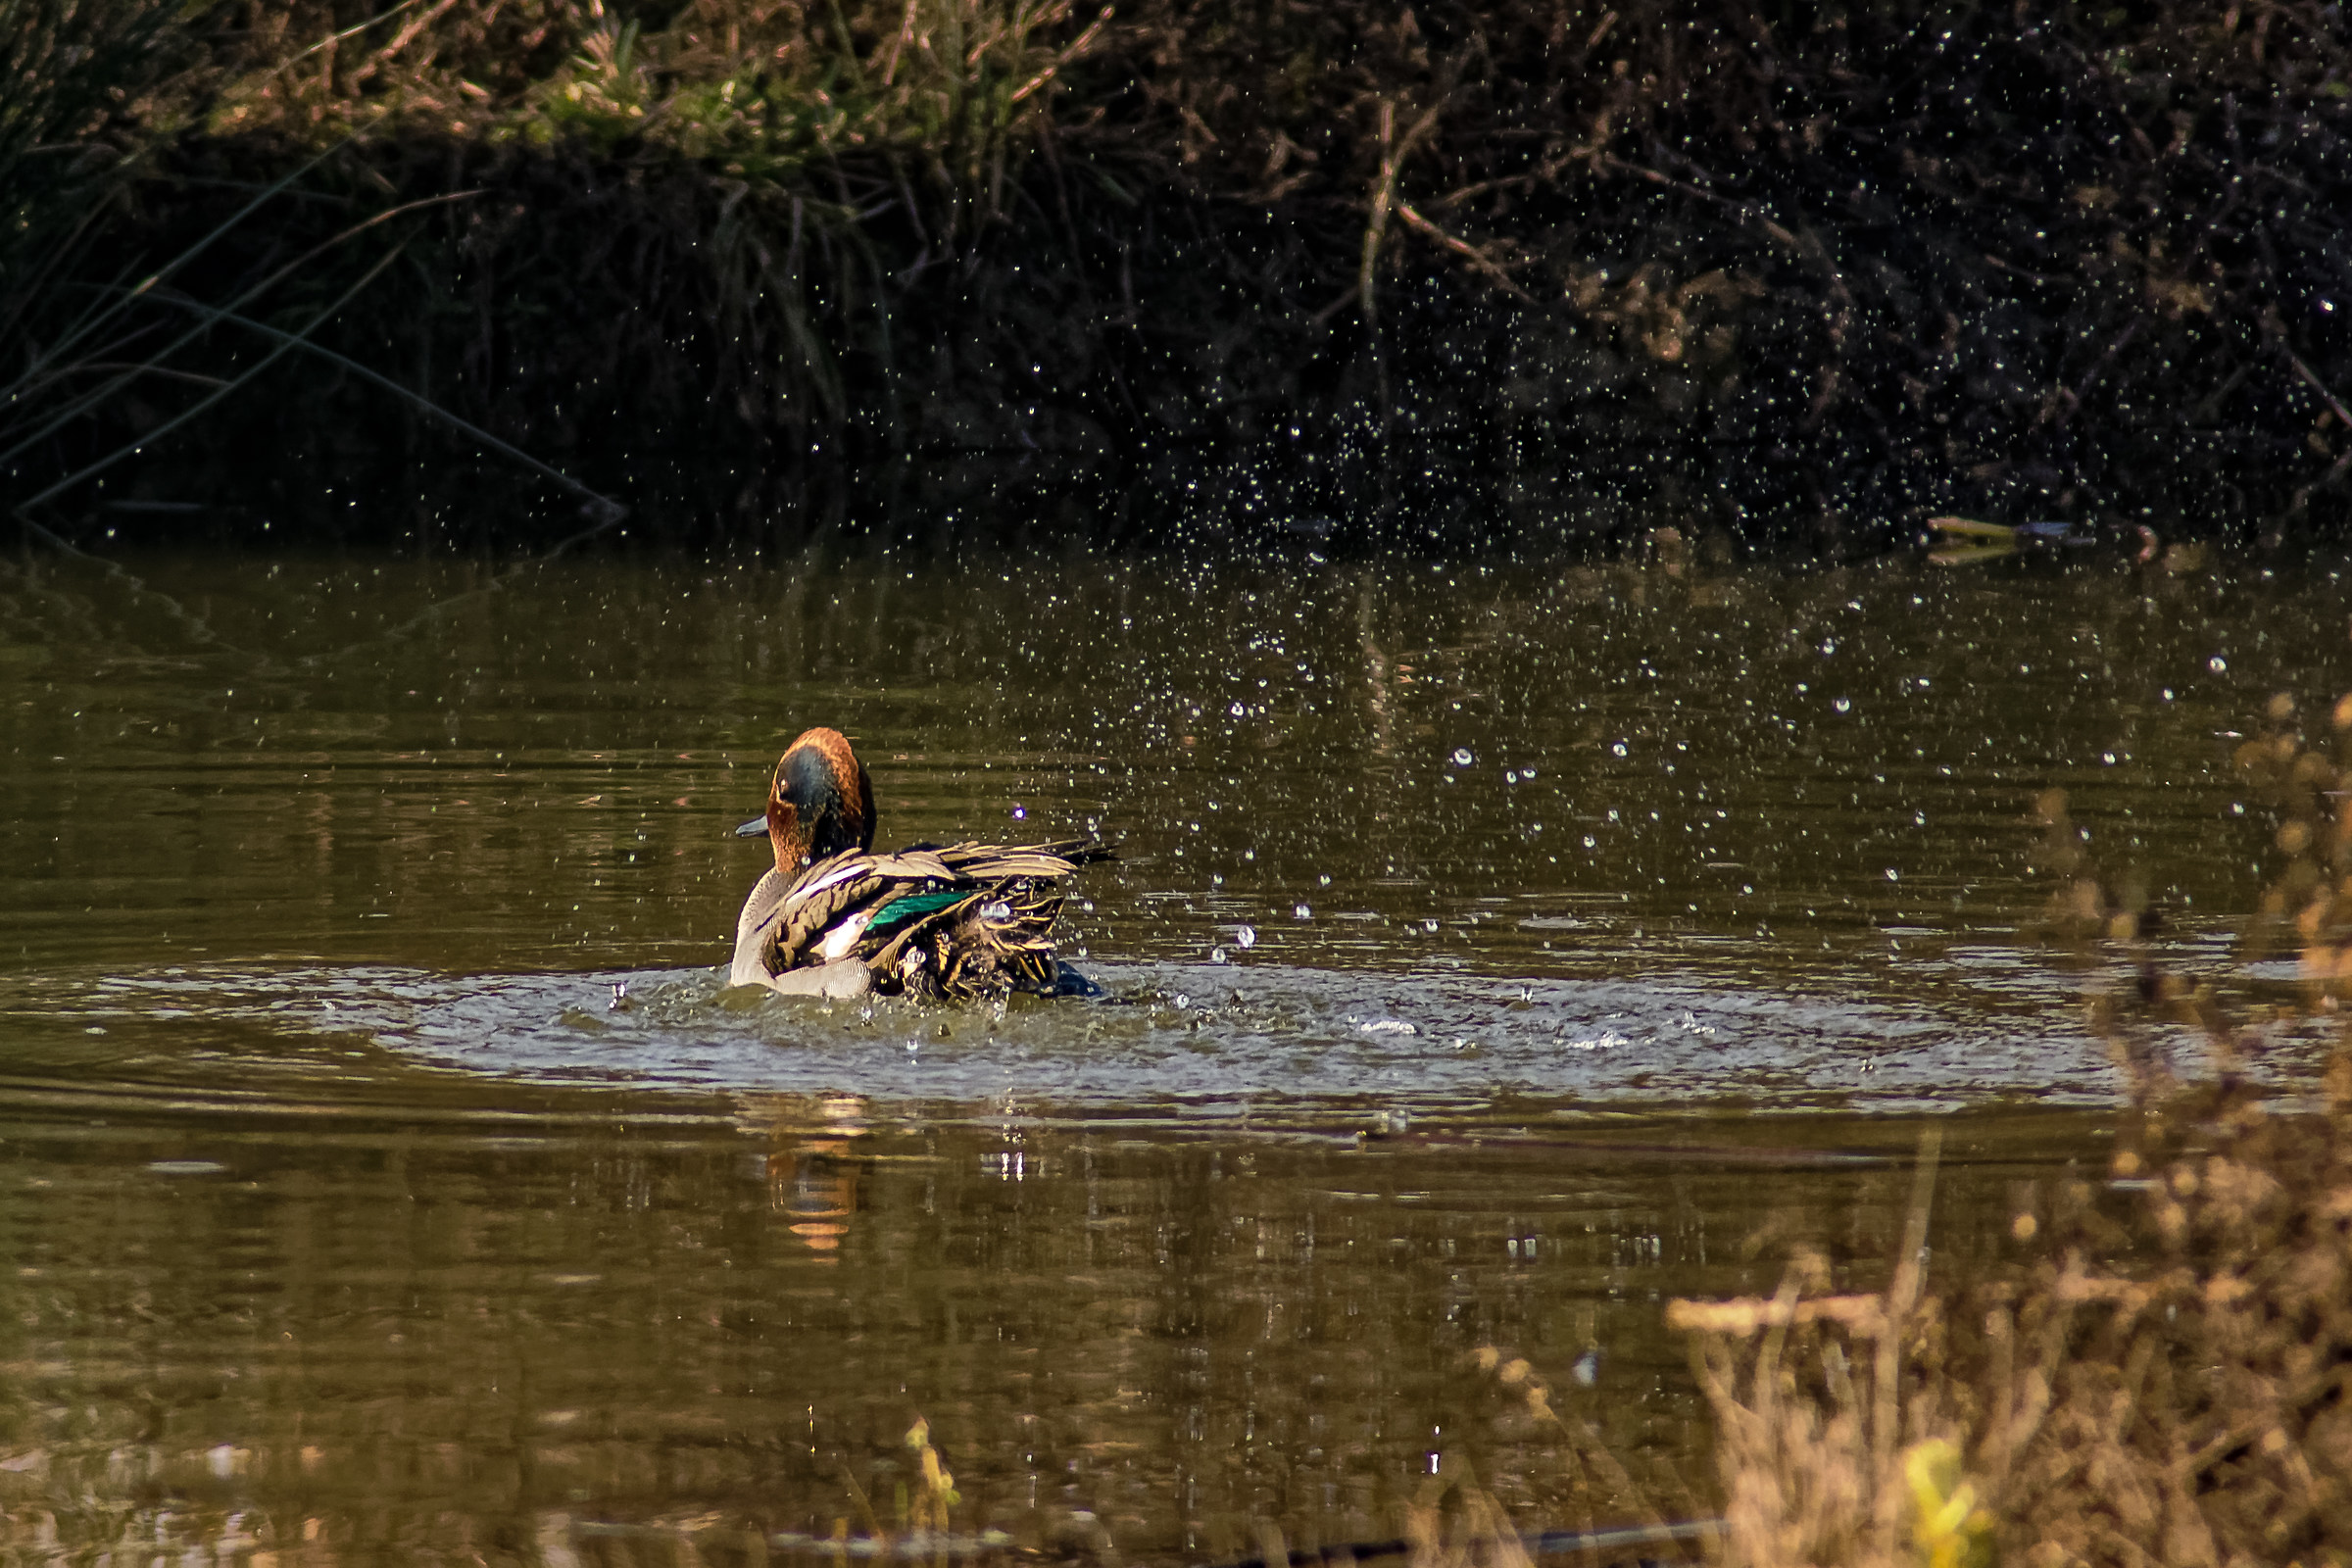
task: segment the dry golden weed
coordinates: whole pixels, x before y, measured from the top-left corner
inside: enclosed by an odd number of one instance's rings
[[[2031,1259],[2017,1274],[1940,1296],[1928,1290],[1919,1268],[1933,1198],[1935,1146],[1923,1147],[1912,1212],[1889,1288],[1874,1295],[1828,1296],[1826,1263],[1800,1253],[1775,1298],[1673,1304],[1668,1321],[1690,1335],[1694,1365],[1718,1422],[1718,1467],[1727,1502],[1723,1560],[1748,1568],[1788,1565],[2211,1565],[2352,1563],[2352,1033],[2337,1043],[2301,1110],[2283,1111],[2240,1072],[2249,1043],[2210,989],[2148,969],[2136,987],[2158,1015],[2105,1002],[2091,1011],[2129,1076],[2135,1128],[2104,1183],[2065,1182],[2041,1214],[2022,1210],[2011,1229]],[[2260,942],[2292,942],[2311,1011],[2333,1011],[2352,963],[2352,808],[2340,786],[2352,698],[2333,705],[2323,735],[2299,732],[2292,702],[2280,698],[2237,759],[2278,812],[2284,868],[2266,897]],[[2063,798],[2041,803],[2059,912],[2100,925],[2117,905],[2084,878]],[[2213,1071],[2193,1089],[2173,1082],[2153,1036],[2165,1017],[2202,1028]]]

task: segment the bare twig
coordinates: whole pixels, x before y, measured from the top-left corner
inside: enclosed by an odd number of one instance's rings
[[[2060,388],[2047,400],[2036,417],[2036,423],[2052,423],[2062,428],[2079,410],[2091,389],[2140,332],[2145,322],[2143,318],[2135,318],[2108,341],[2089,368],[2072,388]]]
[[[366,70],[371,72],[396,57],[427,27],[455,6],[459,0],[439,0],[429,10],[410,21],[395,37],[371,58]]]
[[[1443,94],[1400,138],[1396,134],[1395,104],[1385,96],[1379,103],[1379,132],[1382,150],[1380,169],[1371,194],[1355,296],[1368,324],[1377,324],[1375,280],[1380,250],[1395,202],[1397,180],[1404,162],[1416,145],[1435,127],[1446,100]]]
[[[1359,298],[1361,282],[1352,284],[1337,298],[1311,315],[1310,323],[1317,327],[1324,326]]]
[[[1380,171],[1372,191],[1363,240],[1355,297],[1367,324],[1376,324],[1378,316],[1374,283],[1378,257],[1394,193],[1398,164],[1394,145],[1394,104],[1384,97],[1379,103],[1378,118],[1381,152]]]
[[[1409,225],[1464,259],[1474,270],[1487,276],[1509,295],[1530,306],[1536,304],[1535,299],[1516,283],[1502,266],[1494,261],[1481,248],[1445,231],[1425,218],[1409,203],[1399,202],[1395,205],[1395,213]]]
[[[2352,413],[2302,358],[2280,336],[2274,334],[2274,340],[2296,373],[2316,391],[2340,421],[2352,427]]]
[[[1058,52],[1052,63],[1013,93],[1008,100],[1008,104],[1018,104],[1052,80],[1059,71],[1088,51],[1111,19],[1113,12],[1111,6],[1105,6],[1091,24],[1075,39]]]
[[[914,39],[919,0],[907,0],[901,27],[893,36],[884,64],[881,80],[884,87],[893,85],[902,50]]]
[[[2352,466],[2352,412],[2288,344],[2275,322],[2265,322],[2274,342],[2300,378],[2315,390],[2346,430],[2344,449],[2328,470],[2318,478],[2297,488],[2290,502],[2286,515],[2291,518],[2299,517],[2306,512],[2312,495],[2338,482]]]
[[[1729,197],[1613,155],[1603,155],[1602,164],[1615,170],[1718,205],[1754,223],[1778,243],[1800,255],[1808,255],[1807,247],[1793,232],[1774,220],[1755,204]]]

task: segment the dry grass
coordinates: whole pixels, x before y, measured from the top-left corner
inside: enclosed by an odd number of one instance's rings
[[[2265,895],[2257,943],[2264,948],[2282,945],[2298,956],[2310,1006],[2332,1008],[2352,995],[2352,694],[2334,703],[2318,733],[2305,731],[2292,697],[2274,697],[2267,712],[2267,731],[2238,748],[2236,762],[2279,819],[2275,841],[2285,867]]]
[[[1720,1421],[1718,1461],[1727,1495],[1727,1561],[1748,1565],[1969,1562],[2217,1565],[2352,1560],[2352,1059],[2339,1057],[2327,1112],[2278,1117],[2246,1097],[2212,1104],[2195,1143],[2124,1157],[2138,1186],[2117,1206],[2087,1183],[2062,1196],[2040,1255],[2017,1280],[1939,1298],[1903,1278],[1883,1295],[1821,1298],[1801,1267],[1775,1300],[1677,1305],[1673,1320],[1692,1335],[1702,1385]],[[2143,1248],[2145,1264],[2101,1264],[2094,1258]]]
[[[406,0],[350,23],[347,8],[320,0],[289,5],[248,0],[217,14],[211,64],[182,82],[211,138],[265,134],[316,146],[353,133],[374,142],[457,139],[484,147],[530,146],[594,159],[673,159],[739,187],[738,195],[780,193],[852,211],[902,196],[933,220],[941,247],[951,250],[971,222],[967,206],[993,218],[1004,199],[1009,161],[1044,134],[1068,70],[1099,41],[1108,12],[1075,14],[1070,0],[704,0],[654,8],[592,0]]]
[[[2093,1010],[2132,1082],[2136,1125],[2106,1182],[2069,1181],[2013,1219],[2021,1265],[2007,1278],[1933,1291],[1920,1268],[1934,1190],[1931,1146],[1890,1288],[1869,1296],[1826,1296],[1827,1266],[1800,1256],[1775,1298],[1674,1305],[1671,1321],[1690,1334],[1696,1370],[1719,1422],[1719,1468],[1727,1498],[1726,1561],[1757,1568],[1785,1564],[2233,1565],[2352,1562],[2352,1037],[2342,1041],[2296,1106],[2282,1109],[2276,1086],[2258,1094],[2238,1069],[2260,1037],[2232,1026],[2209,988],[2151,972],[2138,988],[2144,1012],[2108,1000]],[[2352,700],[2335,705],[2317,737],[2296,730],[2294,704],[2281,699],[2238,760],[2278,808],[2284,867],[2266,901],[2266,942],[2287,937],[2301,959],[2310,1008],[2331,1011],[2343,992],[2352,931],[2352,810],[2339,784]],[[2197,1022],[2209,1045],[2212,1072],[2185,1090],[2165,1070],[2153,1032],[2164,1017]],[[2082,867],[2060,857],[2061,907],[2096,923],[2123,917],[2076,890]]]

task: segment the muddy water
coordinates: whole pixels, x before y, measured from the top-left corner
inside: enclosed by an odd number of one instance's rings
[[[23,560],[0,568],[0,1529],[17,1559],[205,1550],[321,1562],[751,1560],[782,1537],[893,1526],[913,1462],[899,1439],[919,1413],[956,1476],[958,1530],[1165,1562],[1387,1535],[1429,1481],[1474,1477],[1534,1524],[1705,1509],[1704,1427],[1663,1299],[1772,1287],[1789,1243],[1809,1240],[1867,1284],[1894,1246],[1923,1116],[1945,1128],[1933,1244],[1944,1267],[1996,1262],[2015,1207],[2071,1167],[2098,1171],[2117,1086],[2075,1003],[2131,956],[2049,938],[2031,801],[2061,786],[2100,863],[2154,890],[2166,961],[2248,989],[2276,983],[2234,944],[2259,889],[2267,829],[2229,772],[2228,751],[2276,690],[2329,696],[2342,677],[2348,595],[2338,581],[2096,565],[2061,576],[1888,566],[1836,573],[1071,562],[937,567],[882,556],[749,569],[609,560],[502,568],[375,561]],[[1070,942],[1106,1000],[976,1012],[746,1000],[714,972],[760,851],[730,840],[785,738],[820,720],[852,732],[874,770],[885,840],[1099,832],[1124,848],[1072,901]],[[1547,1428],[1469,1358],[1483,1345],[1530,1357],[1572,1426]]]

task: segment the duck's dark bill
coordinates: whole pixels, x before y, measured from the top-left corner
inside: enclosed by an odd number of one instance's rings
[[[741,824],[734,831],[736,837],[764,837],[768,831],[767,817],[763,813]]]

